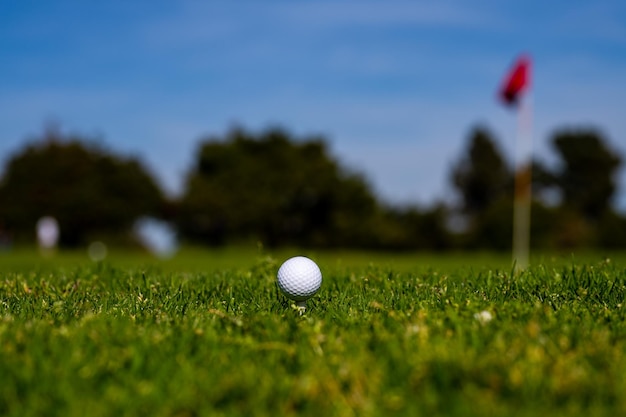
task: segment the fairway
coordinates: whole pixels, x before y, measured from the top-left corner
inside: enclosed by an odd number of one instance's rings
[[[234,248],[218,251],[188,250],[171,259],[160,260],[139,254],[112,253],[108,260],[94,264],[82,253],[64,253],[45,260],[28,251],[0,253],[0,416],[345,416],[539,416],[626,416],[626,334],[624,297],[626,293],[626,256],[617,254],[549,255],[531,258],[531,268],[513,276],[508,254],[390,254],[355,252],[303,252],[317,262],[323,273],[323,285],[302,316],[278,290],[275,281],[278,267],[287,258],[300,252]]]

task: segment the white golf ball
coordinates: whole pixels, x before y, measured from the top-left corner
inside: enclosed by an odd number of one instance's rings
[[[282,292],[289,298],[296,301],[303,301],[314,295],[320,288],[322,281],[322,275],[320,270],[316,263],[307,257],[299,256],[288,259],[282,264],[277,273],[277,279],[278,285]]]

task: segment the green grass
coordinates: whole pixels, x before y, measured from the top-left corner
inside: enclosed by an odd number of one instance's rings
[[[62,254],[47,260],[27,251],[0,254],[0,415],[7,416],[325,416],[450,415],[455,416],[626,415],[626,388],[626,256],[619,255],[538,256],[527,271],[512,277],[508,256],[488,254],[391,254],[343,252],[310,252],[325,274],[322,289],[309,303],[303,316],[276,290],[275,275],[281,261],[298,253],[289,251],[270,253],[241,248],[212,252],[191,249],[172,259],[158,261],[145,255],[113,253],[107,262],[92,263],[81,253]]]

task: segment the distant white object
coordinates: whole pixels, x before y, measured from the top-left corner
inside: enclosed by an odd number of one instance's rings
[[[135,223],[134,228],[136,234],[143,244],[155,255],[163,257],[168,257],[174,254],[178,248],[175,230],[166,222],[151,218],[142,218]]]
[[[479,313],[474,313],[474,317],[478,322],[482,324],[486,324],[490,322],[493,318],[492,314],[488,311],[484,310]]]
[[[106,257],[108,253],[107,246],[103,242],[99,241],[93,241],[88,247],[88,255],[91,260],[95,262],[103,261]]]
[[[309,258],[301,256],[297,256],[289,259],[282,264],[277,273],[277,283],[282,292],[289,298],[295,301],[298,307],[304,309],[306,306],[306,300],[314,295],[320,289],[322,281],[322,274],[317,264]]]
[[[43,250],[51,250],[55,249],[58,243],[60,232],[59,224],[55,218],[50,216],[44,216],[38,220],[36,226],[36,230],[39,247]]]

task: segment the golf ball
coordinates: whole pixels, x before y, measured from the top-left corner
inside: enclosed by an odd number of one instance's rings
[[[319,290],[322,280],[322,275],[320,270],[316,263],[307,257],[298,256],[289,259],[282,264],[277,273],[277,283],[282,292],[289,298],[296,301],[303,301],[311,297]]]

